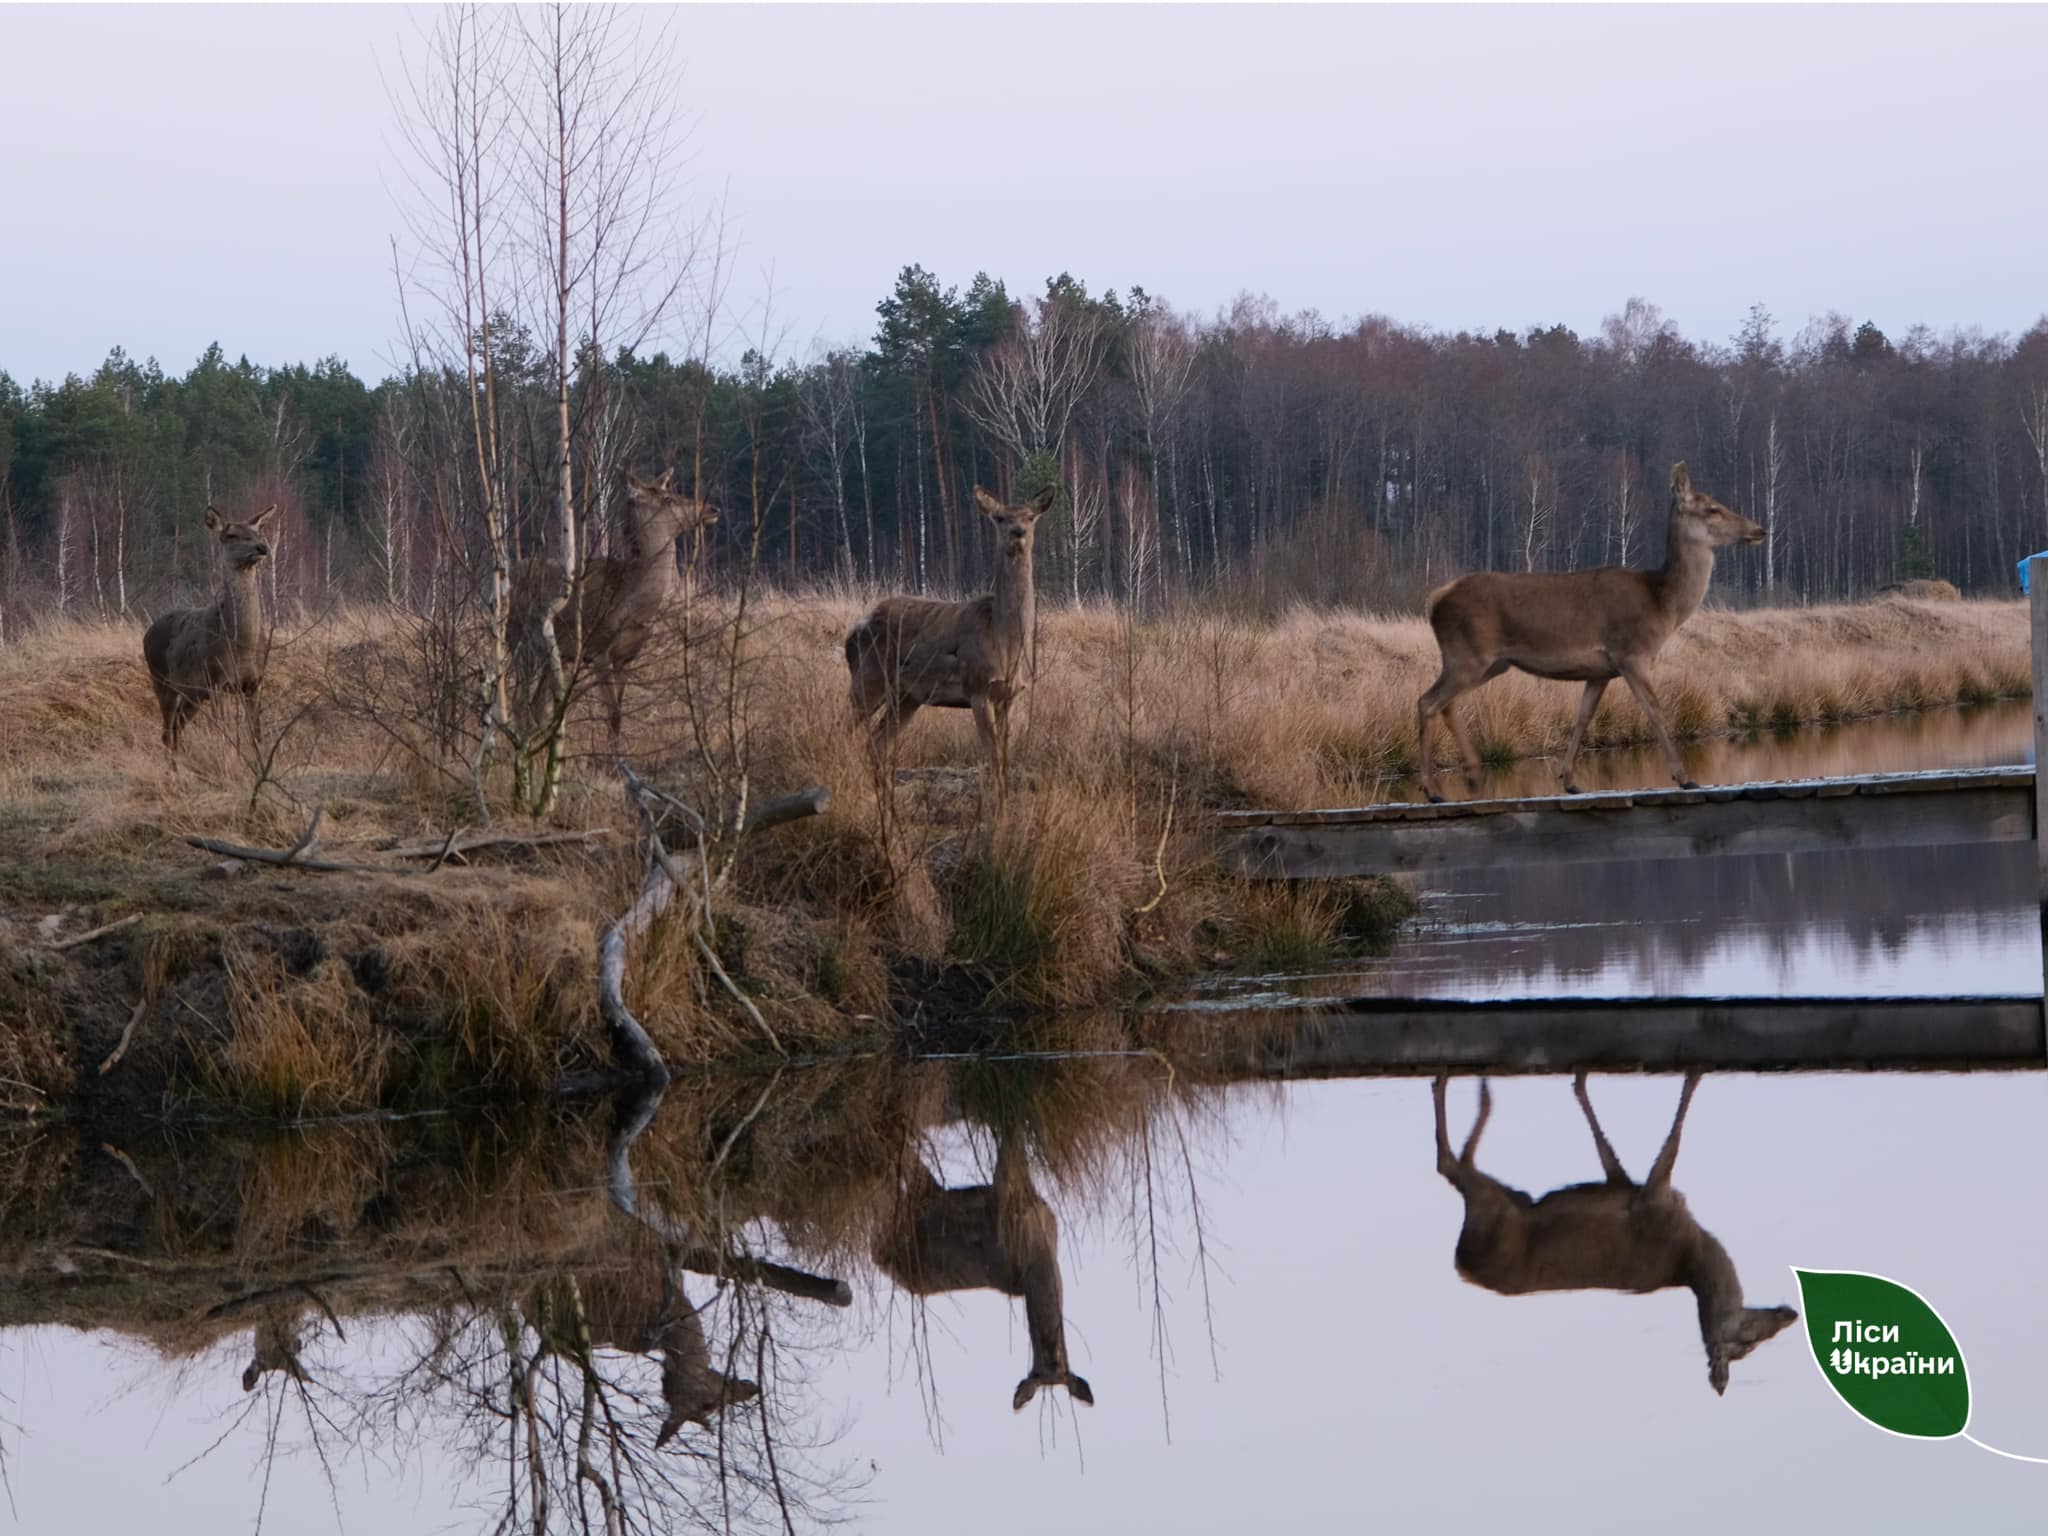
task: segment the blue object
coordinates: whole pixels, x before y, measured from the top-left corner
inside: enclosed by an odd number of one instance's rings
[[[2033,559],[2048,556],[2048,550],[2044,550],[2035,555],[2024,558],[2017,562],[2017,568],[2020,587],[2023,594],[2030,594],[2029,571],[2030,564]]]

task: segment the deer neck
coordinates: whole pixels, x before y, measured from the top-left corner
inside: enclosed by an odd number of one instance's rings
[[[1742,1287],[1733,1263],[1726,1250],[1712,1234],[1699,1229],[1694,1237],[1684,1263],[1684,1283],[1695,1293],[1703,1341],[1712,1342],[1724,1320],[1741,1312],[1744,1304]]]
[[[1668,530],[1665,562],[1652,578],[1660,603],[1675,626],[1684,622],[1700,607],[1710,584],[1715,562],[1713,547],[1701,540],[1684,537],[1680,515],[1673,511]]]
[[[1033,1184],[1021,1135],[1006,1133],[999,1142],[993,1181],[997,1246],[1003,1257],[1004,1290],[1023,1298],[1034,1376],[1048,1379],[1066,1374],[1068,1368],[1064,1331],[1063,1288],[1058,1262],[1057,1235],[1052,1214]]]
[[[1035,592],[1032,549],[1028,543],[1018,550],[1005,548],[999,555],[992,597],[992,619],[996,639],[1008,661],[1018,662],[1026,655],[1035,622]]]
[[[252,565],[242,569],[230,571],[217,610],[219,614],[219,629],[238,653],[248,653],[257,649],[262,631],[260,565]]]

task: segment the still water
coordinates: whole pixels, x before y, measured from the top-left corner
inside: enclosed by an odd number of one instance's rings
[[[1536,1272],[1508,1238],[1528,1196],[1602,1181],[1601,1158],[1569,1075],[1502,1078],[1468,1169],[1456,1160],[1478,1109],[1474,1078],[1447,1085],[1444,1157],[1428,1078],[1233,1083],[1210,1048],[1229,1031],[1295,1028],[1296,1008],[1074,1023],[1074,1055],[1010,1061],[862,1062],[676,1086],[630,1152],[628,1200],[607,1184],[611,1107],[566,1105],[519,1121],[357,1123],[244,1139],[11,1130],[0,1163],[0,1517],[27,1531],[492,1531],[614,1529],[1108,1530],[2037,1531],[2048,1472],[1961,1443],[1895,1439],[1855,1419],[1817,1372],[1800,1322],[1729,1352],[1743,1310],[1798,1304],[1790,1266],[1870,1270],[1922,1290],[1954,1329],[1967,1358],[1979,1440],[2048,1457],[2048,1335],[2040,1327],[2039,1170],[2048,1164],[2048,1073],[1712,1073],[1688,1106],[1666,1200],[1636,1207],[1681,1102],[1676,1076],[1593,1076],[1587,1100],[1629,1180],[1548,1203],[1550,1252],[1576,1289],[1512,1294]],[[2040,943],[2027,876],[1979,853],[1966,861],[1898,854],[1865,866],[1587,870],[1445,883],[1381,972],[1290,985],[1444,997],[2038,991]],[[2024,729],[1983,712],[1938,741],[1873,735],[1833,772],[2024,761]]]

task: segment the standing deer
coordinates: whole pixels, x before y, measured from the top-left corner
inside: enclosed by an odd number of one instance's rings
[[[1536,1200],[1476,1169],[1473,1156],[1491,1111],[1490,1089],[1482,1078],[1477,1118],[1460,1154],[1452,1156],[1446,1123],[1446,1079],[1439,1075],[1433,1086],[1438,1171],[1458,1190],[1466,1210],[1454,1258],[1460,1276],[1504,1296],[1559,1290],[1610,1289],[1640,1294],[1680,1285],[1694,1291],[1713,1391],[1724,1393],[1731,1364],[1798,1319],[1791,1307],[1745,1308],[1740,1280],[1723,1245],[1700,1226],[1671,1184],[1683,1121],[1699,1079],[1697,1072],[1686,1076],[1673,1125],[1645,1184],[1631,1182],[1597,1122],[1581,1072],[1573,1089],[1591,1130],[1606,1181],[1560,1188]]]
[[[896,735],[920,706],[971,708],[980,743],[990,759],[999,805],[1009,788],[1008,720],[1010,707],[1024,685],[1035,618],[1033,555],[1035,521],[1052,506],[1057,487],[1048,486],[1023,505],[1007,506],[978,486],[974,493],[977,506],[995,525],[998,553],[993,592],[957,602],[897,595],[883,600],[849,632],[844,643],[854,721],[862,725],[880,709],[869,740],[878,772]]]
[[[1465,767],[1468,787],[1476,790],[1480,764],[1464,725],[1449,707],[1456,698],[1513,667],[1542,678],[1581,681],[1585,685],[1561,770],[1564,789],[1576,795],[1575,759],[1606,686],[1618,676],[1626,681],[1653,728],[1673,779],[1683,788],[1697,788],[1687,776],[1649,679],[1648,667],[1667,640],[1700,607],[1710,583],[1717,548],[1762,542],[1765,529],[1693,488],[1685,463],[1674,464],[1665,562],[1655,571],[1612,567],[1568,573],[1473,573],[1433,591],[1426,610],[1441,652],[1441,675],[1417,702],[1420,782],[1429,801],[1441,801],[1434,782],[1429,728],[1433,715],[1445,713]]]
[[[163,719],[163,743],[175,763],[185,721],[215,692],[233,689],[252,701],[262,681],[269,651],[262,620],[259,571],[271,552],[263,527],[278,509],[274,503],[247,523],[229,521],[210,504],[205,510],[205,525],[218,539],[227,568],[221,597],[210,607],[167,611],[150,625],[143,638],[144,659]]]
[[[626,472],[627,545],[624,555],[586,559],[552,627],[565,672],[587,657],[605,696],[610,737],[615,745],[622,729],[625,673],[644,648],[678,581],[674,547],[677,537],[717,522],[717,511],[705,501],[674,492],[672,467],[651,483]],[[563,591],[563,563],[549,556],[521,560],[511,573],[511,631],[536,675],[528,718],[537,718],[548,699],[549,681],[539,663],[539,626],[549,601]]]
[[[1021,1410],[1042,1387],[1065,1386],[1075,1402],[1094,1404],[1089,1382],[1070,1370],[1066,1346],[1057,1228],[1053,1214],[1033,1186],[1021,1134],[1011,1131],[1000,1137],[992,1185],[942,1188],[919,1160],[890,1225],[872,1252],[877,1265],[908,1292],[921,1296],[985,1288],[1023,1299],[1031,1351],[1031,1369],[1014,1390],[1013,1410]]]

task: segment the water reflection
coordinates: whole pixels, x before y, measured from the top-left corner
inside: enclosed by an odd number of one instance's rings
[[[2028,704],[2005,702],[1980,707],[1939,709],[1777,734],[1715,738],[1685,744],[1682,752],[1689,774],[1705,785],[2029,764],[2032,760],[2032,714]],[[1576,773],[1585,791],[1669,788],[1669,774],[1654,747],[1583,751]],[[1560,793],[1555,762],[1538,757],[1484,773],[1476,797],[1546,796]]]
[[[1068,1361],[1056,1218],[1033,1184],[1021,1127],[1011,1126],[999,1135],[992,1183],[954,1188],[942,1187],[920,1160],[915,1160],[895,1216],[872,1255],[879,1268],[907,1292],[920,1297],[985,1288],[1024,1301],[1031,1367],[1013,1391],[1013,1408],[1020,1411],[1043,1387],[1064,1386],[1077,1403],[1094,1404],[1089,1382],[1071,1371]]]
[[[1582,1072],[1573,1080],[1574,1093],[1593,1137],[1605,1181],[1565,1186],[1535,1199],[1476,1168],[1475,1155],[1492,1110],[1491,1086],[1481,1078],[1477,1116],[1461,1150],[1453,1156],[1446,1120],[1446,1077],[1438,1076],[1433,1085],[1438,1172],[1456,1188],[1466,1208],[1455,1254],[1456,1269],[1464,1279],[1504,1295],[1599,1289],[1641,1294],[1679,1286],[1694,1292],[1713,1391],[1724,1394],[1731,1365],[1798,1319],[1790,1306],[1747,1307],[1734,1263],[1718,1239],[1701,1227],[1672,1183],[1682,1130],[1700,1075],[1686,1075],[1671,1128],[1645,1182],[1631,1181],[1597,1121]]]
[[[1628,1178],[1586,1096],[1569,1112],[1557,1079],[1503,1081],[1486,1148],[1538,1189],[1570,1179],[1590,1129],[1605,1179],[1531,1198],[1480,1170],[1478,1125],[1455,1156],[1438,1089],[1436,1165],[1463,1197],[1459,1271],[1490,1291],[1568,1293],[1505,1308],[1444,1272],[1450,1204],[1418,1150],[1429,1129],[1413,1082],[1232,1083],[1302,1022],[1285,1019],[1107,1020],[1083,1032],[1111,1054],[998,1062],[869,1061],[678,1085],[628,1146],[606,1105],[498,1119],[336,1125],[278,1138],[157,1136],[108,1150],[96,1134],[28,1128],[0,1160],[0,1350],[9,1399],[0,1439],[25,1529],[268,1529],[781,1530],[820,1528],[884,1506],[890,1530],[1033,1530],[1060,1518],[1234,1529],[1254,1518],[1241,1468],[1254,1457],[1266,1517],[1320,1529],[1369,1474],[1405,1526],[1421,1523],[1472,1432],[1501,1443],[1518,1479],[1617,1477],[1615,1510],[1632,1510],[1685,1469],[1672,1444],[1714,1461],[1814,1436],[1837,1410],[1790,1345],[1751,1354],[1791,1313],[1745,1303],[1731,1252],[1753,1281],[1793,1261],[1893,1263],[1886,1240],[1943,1236],[1954,1205],[1989,1235],[2017,1195],[1997,1171],[2038,1165],[2039,1146],[2001,1145],[2048,1116],[2021,1108],[2010,1077],[1715,1078],[1713,1115],[1688,1130],[1688,1182],[1721,1235],[1702,1229],[1672,1185],[1691,1086],[1672,1117],[1672,1081],[1603,1083],[1601,1111],[1622,1145],[1663,1146],[1640,1186]],[[1744,1389],[1697,1421],[1676,1366],[1704,1342],[1716,1386],[1732,1364]],[[1890,1094],[1884,1118],[1928,1133],[1908,1165],[1884,1162],[1893,1138],[1856,1136],[1874,1094]],[[1698,1318],[1646,1306],[1624,1318],[1603,1291],[1681,1287],[1698,1296]],[[1457,1528],[1490,1528],[1510,1516],[1475,1485],[1451,1494]],[[1986,1274],[2034,1272],[1986,1250]],[[1885,1204],[1857,1204],[1869,1164]],[[116,1456],[129,1476],[80,1475]],[[1646,1470],[1615,1473],[1611,1443]],[[1574,1425],[1609,1426],[1592,1450]]]
[[[2015,844],[1464,869],[1424,879],[1421,916],[1397,936],[1389,958],[1342,974],[1217,981],[1209,990],[1222,996],[1276,988],[1297,995],[1372,995],[1411,998],[1810,996],[1922,996],[2037,993],[2043,981],[2037,911],[2038,877],[2030,847]],[[2002,705],[1872,721],[1785,738],[1701,743],[1694,776],[1712,783],[1993,766],[2031,761],[2031,711]],[[1581,766],[1588,788],[1661,787],[1663,769],[1655,754],[1615,753],[1601,769]],[[1487,784],[1484,794],[1556,792],[1528,765]]]

